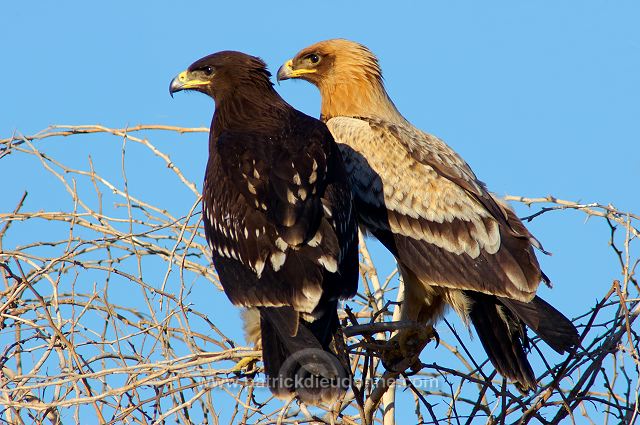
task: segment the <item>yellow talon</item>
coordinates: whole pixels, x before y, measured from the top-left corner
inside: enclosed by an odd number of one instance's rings
[[[418,372],[421,368],[421,364],[419,357],[422,350],[430,340],[435,339],[437,344],[439,344],[439,337],[436,331],[431,325],[427,325],[412,329],[402,330],[389,340],[382,354],[382,360],[385,367],[389,370],[401,372],[401,370],[396,370],[401,364],[408,365],[413,372]],[[399,368],[404,369],[404,367]]]
[[[238,361],[232,369],[231,367],[231,372],[241,372],[244,370],[252,370],[254,367],[256,362],[260,360],[261,358],[262,357],[251,356],[247,356]]]

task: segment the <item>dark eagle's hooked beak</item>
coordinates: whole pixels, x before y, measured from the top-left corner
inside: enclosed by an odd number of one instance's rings
[[[194,90],[199,89],[210,84],[210,81],[193,78],[189,71],[183,71],[171,81],[169,88],[169,92],[172,98],[174,93],[185,90]]]

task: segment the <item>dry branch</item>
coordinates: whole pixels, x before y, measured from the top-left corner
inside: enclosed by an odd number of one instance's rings
[[[582,340],[581,346],[556,364],[545,359],[548,350],[534,337],[532,357],[540,353],[546,368],[538,368],[540,388],[524,395],[502,380],[484,358],[476,356],[463,331],[446,321],[451,337],[442,336],[439,363],[431,360],[435,353],[431,344],[422,352],[423,369],[414,375],[384,369],[379,356],[392,332],[416,324],[397,321],[397,270],[384,277],[364,242],[361,251],[362,290],[341,315],[354,385],[340,405],[322,410],[274,400],[264,386],[260,366],[236,371],[235,361],[261,353],[244,345],[239,333],[225,335],[227,318],[219,316],[216,303],[227,303],[209,259],[200,221],[198,185],[188,163],[178,164],[155,137],[203,138],[207,129],[157,125],[143,125],[117,129],[96,125],[74,126],[52,126],[32,136],[17,135],[0,140],[0,167],[5,170],[27,160],[55,194],[47,197],[33,180],[26,192],[5,181],[3,210],[0,214],[0,338],[0,423],[150,423],[346,423],[394,423],[394,417],[402,417],[402,423],[558,423],[568,420],[579,424],[587,418],[594,423],[633,423],[638,417],[640,365],[637,319],[640,312],[640,290],[637,279],[640,216],[600,203],[578,203],[550,197],[538,198],[511,196],[505,198],[539,209],[525,219],[531,221],[546,213],[574,210],[609,223],[610,233],[601,236],[611,247],[621,278],[612,284],[599,282],[599,301],[576,318]],[[72,155],[57,155],[56,143],[81,144],[88,134],[100,137],[103,149],[121,158],[120,167],[103,168],[93,156],[81,167]],[[161,178],[175,186],[157,202],[145,191]],[[137,164],[145,164],[146,181],[134,176]],[[416,412],[396,409],[398,403],[411,404]],[[54,199],[56,208],[41,207]],[[134,145],[138,150],[133,159],[129,153]]]

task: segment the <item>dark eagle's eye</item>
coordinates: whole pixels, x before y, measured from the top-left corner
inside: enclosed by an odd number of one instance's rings
[[[320,59],[318,55],[314,54],[311,54],[307,56],[307,58],[311,63],[316,64],[320,61]]]
[[[213,68],[210,66],[206,66],[202,68],[202,72],[203,71],[205,75],[209,76],[213,74]]]

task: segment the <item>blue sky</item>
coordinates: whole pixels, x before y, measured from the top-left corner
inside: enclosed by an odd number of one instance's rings
[[[171,78],[201,56],[220,50],[239,50],[263,57],[273,74],[282,63],[308,44],[327,38],[344,37],[365,43],[379,56],[389,93],[402,113],[417,126],[444,139],[465,158],[482,180],[496,193],[537,197],[551,194],[561,199],[612,204],[624,211],[640,212],[640,8],[639,3],[579,1],[563,2],[368,2],[215,2],[57,2],[3,2],[0,7],[3,34],[0,38],[0,80],[3,84],[0,111],[0,138],[8,137],[15,131],[30,135],[52,124],[100,124],[115,127],[145,123],[208,127],[213,109],[212,101],[201,95],[167,95]],[[536,219],[529,227],[553,255],[540,261],[557,286],[540,293],[569,316],[584,312],[620,274],[608,245],[607,224],[574,212],[555,212]],[[27,207],[33,210],[61,202],[47,194],[35,175],[20,162],[0,160],[0,177],[9,183],[3,185],[0,211],[10,210],[25,189],[32,191]],[[161,142],[194,182],[201,183],[207,137],[203,134],[192,143]],[[315,88],[298,80],[276,87],[288,102],[310,115],[319,115],[319,96]],[[69,162],[85,161],[87,154],[117,158],[120,147],[90,144],[80,150],[57,147]],[[151,197],[166,196],[161,187],[145,186]],[[517,206],[520,216],[538,211]],[[112,167],[119,170],[120,162],[115,160]]]
[[[119,2],[90,6],[80,2],[43,3],[33,8],[5,2],[0,8],[5,31],[0,43],[4,99],[0,127],[5,135],[16,129],[30,134],[52,123],[100,123],[113,126],[138,123],[161,122],[198,126],[208,125],[212,109],[208,98],[191,96],[173,100],[166,95],[170,78],[200,56],[219,50],[234,49],[261,56],[274,72],[281,63],[305,45],[326,38],[347,37],[367,44],[380,57],[389,91],[401,111],[419,127],[440,136],[464,156],[483,180],[497,193],[555,194],[565,198],[611,202],[623,209],[637,208],[637,197],[630,196],[639,177],[638,146],[640,83],[640,38],[636,24],[640,10],[630,2],[617,2],[614,8],[598,2],[548,2],[472,4],[457,2],[448,6],[413,1],[393,8],[370,7],[368,2],[355,1],[324,8],[285,2],[260,2],[244,7],[193,1],[182,8],[174,2],[159,2],[152,6]],[[318,93],[305,82],[289,82],[277,88],[291,104],[315,116],[318,112]]]

